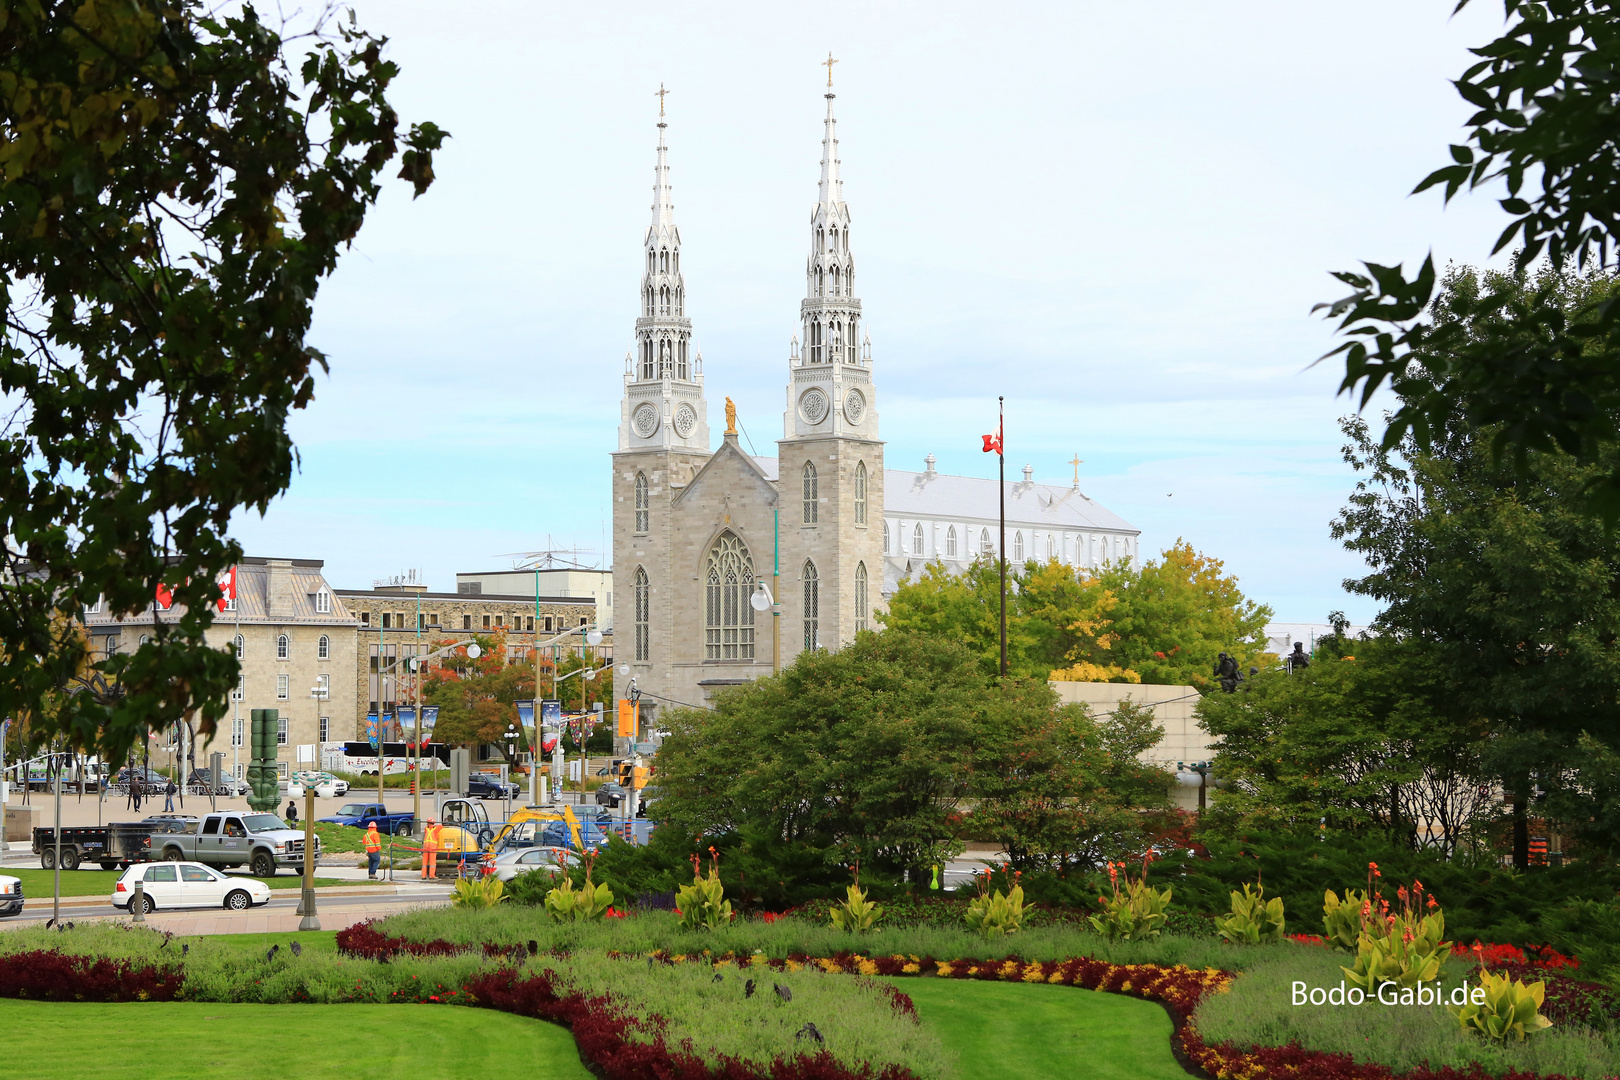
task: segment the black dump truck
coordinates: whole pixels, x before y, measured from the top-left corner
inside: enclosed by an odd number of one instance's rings
[[[152,861],[151,845],[154,826],[147,822],[110,823],[104,826],[69,827],[62,830],[61,847],[61,865],[63,870],[76,870],[83,861],[98,863],[103,870],[124,869],[133,863]],[[40,856],[42,866],[47,870],[56,867],[55,829],[48,827],[36,827],[33,831],[32,851]]]

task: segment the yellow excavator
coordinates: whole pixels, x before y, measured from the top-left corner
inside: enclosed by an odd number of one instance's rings
[[[439,853],[441,857],[463,861],[475,854],[492,856],[509,846],[540,846],[543,842],[543,829],[547,823],[564,822],[575,850],[584,852],[585,846],[581,828],[571,806],[549,807],[526,806],[515,809],[510,820],[497,824],[491,824],[482,802],[461,798],[449,798],[440,805],[439,820],[441,825]]]

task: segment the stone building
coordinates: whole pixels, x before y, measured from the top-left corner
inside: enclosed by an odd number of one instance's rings
[[[775,457],[755,457],[741,450],[731,402],[720,447],[711,452],[701,355],[696,350],[680,264],[682,236],[676,227],[661,106],[651,223],[644,236],[644,261],[633,347],[625,359],[617,450],[612,454],[612,592],[627,614],[616,626],[625,646],[618,657],[647,702],[703,705],[713,690],[771,673],[805,648],[837,648],[868,627],[896,582],[940,550],[957,527],[958,551],[981,554],[983,521],[996,519],[997,482],[929,476],[885,470],[871,346],[855,289],[850,210],[843,196],[833,94],[828,88],[817,201],[811,209],[805,291],[787,361],[783,430]],[[1009,504],[1028,509],[1023,527],[1034,558],[1051,542],[1081,559],[1134,558],[1137,530],[1078,493],[1031,485],[1008,484]],[[908,554],[922,528],[921,557]]]
[[[300,767],[318,768],[319,745],[349,738],[348,723],[356,708],[355,684],[349,676],[357,665],[357,620],[322,576],[323,560],[246,557],[237,568],[237,597],[217,617],[205,640],[221,649],[234,646],[242,668],[238,689],[231,696],[231,710],[213,738],[196,746],[196,765],[206,767],[210,753],[223,752],[229,768],[238,776],[244,776],[250,752],[245,742],[251,709],[273,708],[279,711],[278,763],[282,776]],[[85,613],[85,625],[93,648],[101,654],[137,648],[152,632],[155,619],[177,617],[178,611],[154,606],[142,615],[117,621],[102,613],[100,604]]]
[[[597,626],[597,615],[593,598],[430,592],[420,585],[390,585],[368,590],[338,590],[336,594],[356,618],[359,640],[350,666],[353,709],[347,716],[351,723],[343,739],[365,739],[368,714],[393,715],[398,705],[415,705],[416,688],[408,660],[474,634],[506,634],[508,663],[530,658],[534,646],[569,630]],[[554,643],[560,657],[580,651],[584,633],[576,631]],[[605,662],[613,656],[610,638],[594,650]]]

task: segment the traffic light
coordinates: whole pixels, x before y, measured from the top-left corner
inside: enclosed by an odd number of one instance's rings
[[[622,786],[627,788],[631,785],[633,777],[634,769],[633,763],[629,761],[624,761],[619,764],[618,778],[618,783]]]
[[[617,736],[634,739],[638,736],[639,722],[639,702],[632,702],[627,699],[619,699],[617,703]]]
[[[644,789],[647,785],[650,773],[650,769],[644,766],[638,766],[633,769],[633,788],[636,790]]]

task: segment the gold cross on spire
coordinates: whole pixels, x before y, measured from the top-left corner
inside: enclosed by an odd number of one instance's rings
[[[1082,459],[1079,459],[1077,453],[1076,456],[1068,462],[1074,467],[1074,486],[1078,488],[1078,470],[1080,465],[1084,463]]]
[[[832,65],[841,62],[833,58],[831,52],[829,52],[828,59],[820,65],[828,67],[828,80],[827,85],[829,89],[833,86],[832,77]]]
[[[660,88],[655,94],[660,100],[660,115],[661,119],[665,115],[664,106],[664,99],[668,92],[661,82]]]

